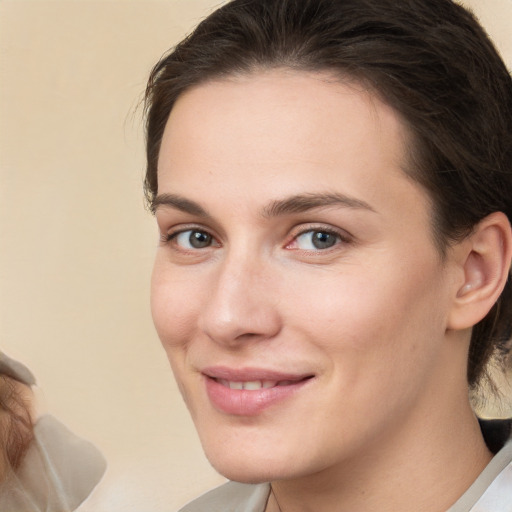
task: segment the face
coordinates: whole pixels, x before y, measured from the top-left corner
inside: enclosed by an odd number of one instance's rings
[[[434,245],[430,223],[431,210],[426,193],[403,173],[406,134],[397,113],[358,85],[339,82],[325,75],[279,70],[211,82],[189,90],[176,103],[165,129],[159,161],[156,216],[161,236],[152,279],[152,308],[155,325],[210,462],[229,479],[252,482],[304,476],[341,467],[377,446],[391,445],[398,434],[417,427],[446,391],[446,376],[452,368],[444,340],[451,297],[450,262],[442,261]]]

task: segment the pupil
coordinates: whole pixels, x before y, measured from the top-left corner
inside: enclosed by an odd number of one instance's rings
[[[192,247],[197,248],[203,248],[209,246],[211,241],[211,236],[203,232],[195,231],[190,234],[189,240]]]
[[[312,241],[315,248],[319,249],[323,249],[328,248],[333,246],[335,242],[335,238],[332,234],[324,232],[315,232],[313,236],[313,240]]]

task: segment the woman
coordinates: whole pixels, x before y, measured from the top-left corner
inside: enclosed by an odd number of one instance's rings
[[[510,270],[512,254],[512,82],[504,64],[472,15],[450,0],[235,0],[217,10],[154,67],[147,90],[147,196],[158,223],[161,238],[153,274],[152,307],[155,324],[211,465],[233,481],[187,505],[183,511],[425,511],[512,510],[512,448],[509,423],[479,424],[467,396],[485,380],[487,363],[501,356],[505,362],[512,325]]]

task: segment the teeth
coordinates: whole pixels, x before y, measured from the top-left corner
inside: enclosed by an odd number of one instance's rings
[[[248,390],[257,390],[262,388],[262,382],[260,381],[248,381],[243,384],[243,389]]]
[[[237,390],[253,390],[266,389],[274,387],[278,385],[282,385],[282,383],[274,381],[248,381],[244,382],[228,381],[224,379],[218,379],[219,383],[226,387]],[[288,380],[284,382],[289,382]]]
[[[238,390],[254,390],[267,389],[278,386],[284,386],[291,385],[295,382],[288,380],[280,381],[270,381],[266,380],[262,381],[246,381],[244,382],[230,381],[223,379],[216,379],[218,383],[222,385],[231,389]]]

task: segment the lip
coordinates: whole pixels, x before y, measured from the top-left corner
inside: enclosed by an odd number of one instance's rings
[[[252,368],[236,369],[225,367],[210,367],[202,370],[208,397],[214,408],[226,414],[240,416],[256,416],[268,408],[290,398],[311,381],[314,375],[310,374],[301,374],[285,373],[266,369]],[[262,387],[258,389],[233,389],[228,386],[228,382],[235,383],[253,383],[259,381],[268,386],[270,382],[276,384],[272,387]]]

